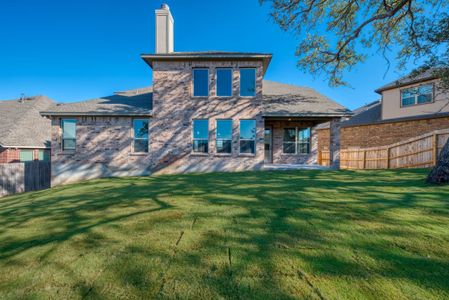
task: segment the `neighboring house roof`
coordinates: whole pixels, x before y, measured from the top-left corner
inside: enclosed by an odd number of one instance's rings
[[[396,118],[382,120],[382,108],[381,102],[382,101],[378,100],[354,110],[354,115],[349,120],[342,122],[341,127],[361,126],[366,125],[371,125],[389,123],[409,121],[415,120],[430,119],[444,117],[448,117],[449,113],[447,112],[432,114],[424,114],[412,116]]]
[[[212,51],[200,51],[198,52],[176,52],[157,54],[142,54],[141,56],[144,61],[151,67],[153,67],[153,61],[162,61],[185,60],[204,60],[208,61],[233,60],[243,60],[247,61],[256,60],[263,60],[263,73],[265,73],[272,58],[272,54],[266,53],[238,52]]]
[[[375,92],[380,94],[383,91],[408,85],[422,82],[438,78],[437,71],[437,69],[433,68],[431,68],[423,72],[419,73],[417,73],[413,72],[399,79],[389,83],[375,90]]]
[[[67,103],[59,103],[41,112],[42,115],[47,116],[72,116],[70,115],[83,116],[151,116],[152,112],[152,87],[147,87],[145,88],[132,90],[121,92],[116,92],[114,95],[110,96],[93,99],[81,102]]]
[[[263,81],[263,116],[283,117],[288,116],[295,117],[336,117],[349,115],[350,111],[339,104],[309,88],[290,85],[269,81]],[[42,115],[49,116],[75,116],[84,115],[99,116],[103,115],[112,116],[151,116],[152,112],[152,87],[114,93],[116,94],[112,96],[99,98],[81,102],[57,104],[45,111],[41,112]]]
[[[284,117],[288,116],[295,117],[303,117],[307,116],[314,117],[338,117],[351,115],[351,111],[336,102],[312,89],[307,87],[303,87],[264,80],[263,85],[263,115],[269,117]]]
[[[50,143],[51,120],[41,116],[39,112],[48,108],[54,104],[53,100],[43,96],[24,98],[23,100],[12,100],[0,101],[0,146],[6,148],[10,147],[19,148],[50,148]]]

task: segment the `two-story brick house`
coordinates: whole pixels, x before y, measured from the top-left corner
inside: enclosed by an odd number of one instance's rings
[[[140,175],[158,172],[163,173],[252,170],[261,168],[266,164],[315,164],[317,159],[317,136],[314,127],[321,123],[338,119],[349,114],[349,110],[311,89],[263,80],[272,58],[272,54],[232,52],[174,52],[173,30],[174,26],[173,18],[167,5],[163,5],[156,13],[156,54],[142,54],[143,60],[153,69],[153,87],[117,93],[112,96],[75,103],[60,104],[42,113],[52,119],[52,169],[53,185],[102,176]]]

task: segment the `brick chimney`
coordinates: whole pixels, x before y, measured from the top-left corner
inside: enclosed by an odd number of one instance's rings
[[[156,47],[155,52],[158,54],[170,53],[174,51],[174,21],[168,5],[166,4],[162,4],[160,9],[156,9],[155,14],[156,18]]]

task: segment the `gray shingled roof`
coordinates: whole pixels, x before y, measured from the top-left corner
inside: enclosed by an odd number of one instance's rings
[[[350,111],[344,107],[310,88],[284,84],[270,81],[263,81],[263,112],[264,116],[294,116],[301,117],[305,116],[318,117],[327,117],[342,116],[350,114]],[[112,96],[89,100],[83,102],[58,104],[43,112],[42,115],[115,115],[129,116],[151,115],[152,103],[152,87],[122,92],[119,92]]]
[[[377,100],[361,107],[353,111],[354,114],[349,120],[342,122],[341,126],[345,127],[346,126],[354,126],[359,125],[370,124],[378,122],[381,120],[381,101]]]
[[[429,69],[421,73],[416,74],[413,72],[401,78],[387,84],[375,90],[375,92],[380,93],[383,91],[390,89],[395,88],[401,87],[407,85],[421,82],[434,79],[438,77],[436,73],[438,69],[432,68]]]
[[[55,103],[52,100],[44,96],[37,96],[24,99],[23,101],[13,100],[0,101],[0,145],[3,147],[21,147],[50,148],[50,141],[51,121],[39,114],[40,111],[47,109]]]
[[[111,96],[103,97],[80,102],[68,103],[60,103],[53,106],[46,110],[41,112],[41,114],[46,116],[59,115],[92,115],[99,116],[103,115],[112,116],[150,116],[152,112],[152,87],[146,87],[146,88],[131,90],[122,92],[118,92]]]
[[[351,111],[327,97],[308,87],[303,87],[264,80],[263,85],[263,99],[264,103],[263,108],[263,116],[277,117],[278,116],[282,117],[289,116],[293,117],[297,116],[302,117],[306,116],[315,117],[337,117],[350,115]]]

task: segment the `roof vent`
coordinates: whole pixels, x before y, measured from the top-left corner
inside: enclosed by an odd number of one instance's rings
[[[169,6],[167,5],[169,4],[164,3],[161,5],[161,9],[170,10]]]

